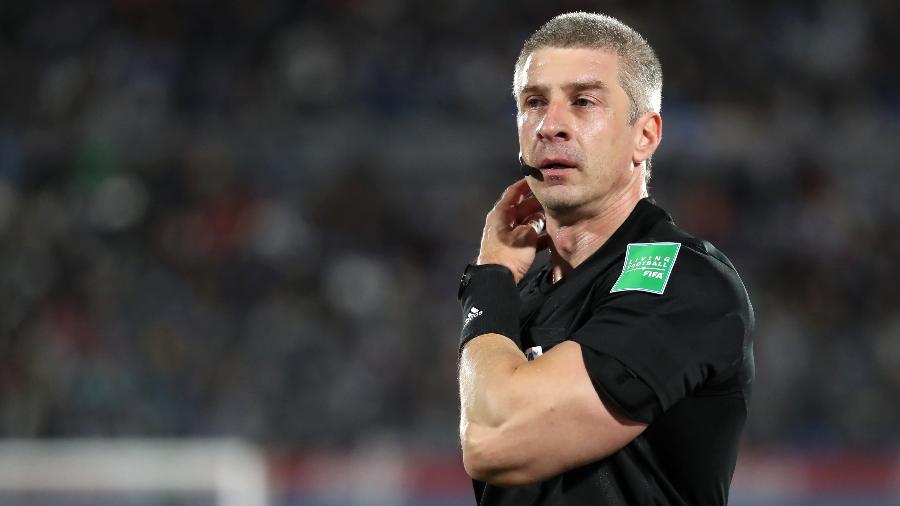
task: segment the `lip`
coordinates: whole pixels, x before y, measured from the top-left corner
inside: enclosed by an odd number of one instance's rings
[[[542,171],[558,171],[573,170],[577,168],[577,162],[571,159],[560,157],[549,157],[551,158],[546,158],[540,161],[538,168]]]
[[[549,167],[540,169],[542,174],[547,177],[556,177],[563,176],[577,170],[573,167]]]

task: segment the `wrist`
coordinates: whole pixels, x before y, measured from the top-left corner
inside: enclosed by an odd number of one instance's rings
[[[469,265],[464,272],[457,295],[462,308],[462,329],[460,337],[460,353],[467,342],[480,335],[494,333],[502,335],[514,341],[521,349],[519,321],[519,312],[521,303],[512,271],[507,267],[493,262],[479,265]]]
[[[515,269],[507,263],[502,261],[498,258],[484,255],[479,255],[473,266],[480,267],[489,265],[493,265],[507,269],[513,277],[513,281],[517,284],[520,280],[521,276],[517,274]]]

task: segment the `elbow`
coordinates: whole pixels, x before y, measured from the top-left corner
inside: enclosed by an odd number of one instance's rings
[[[524,453],[497,429],[471,426],[461,435],[463,459],[463,464],[466,472],[472,479],[503,487],[511,487],[529,484],[542,479],[529,472]]]
[[[491,456],[490,450],[485,446],[485,442],[477,440],[470,434],[462,439],[462,445],[463,463],[465,471],[472,479],[489,483],[496,484],[496,477],[503,469],[499,466],[496,458]]]
[[[464,443],[462,447],[463,464],[466,474],[473,479],[479,481],[488,482],[490,477],[489,466],[486,465],[482,456],[480,455],[476,455],[476,449],[472,446]]]
[[[540,480],[533,476],[520,467],[499,465],[495,462],[485,458],[476,451],[463,449],[463,462],[466,473],[473,479],[497,486],[506,487],[512,487],[530,484]]]

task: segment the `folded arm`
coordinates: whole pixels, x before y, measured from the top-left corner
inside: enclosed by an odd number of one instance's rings
[[[534,361],[529,362],[511,340],[497,334],[487,334],[475,338],[466,345],[461,356],[459,379],[461,402],[460,434],[465,470],[475,479],[503,486],[519,485],[539,481],[566,471],[601,459],[624,447],[646,428],[646,424],[633,421],[615,411],[598,395],[585,369],[580,344],[570,341],[562,342]]]

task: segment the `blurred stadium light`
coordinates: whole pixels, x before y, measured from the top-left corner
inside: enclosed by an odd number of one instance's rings
[[[262,454],[252,447],[233,440],[83,439],[79,440],[8,440],[0,442],[0,503],[9,506],[73,506],[77,504],[100,506],[109,505],[149,505],[269,506],[267,468]]]

